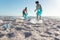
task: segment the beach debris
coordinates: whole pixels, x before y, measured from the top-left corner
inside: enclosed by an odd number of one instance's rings
[[[15,29],[20,31],[23,30],[24,30],[24,28],[18,27],[15,28]]]
[[[60,40],[60,39],[56,38],[53,39],[56,40]]]
[[[5,31],[7,29],[10,28],[10,26],[7,22],[6,25],[5,23],[3,27]]]
[[[0,32],[0,38],[4,36],[5,35]]]
[[[4,23],[4,21],[2,20],[0,20],[0,25],[1,27]]]
[[[57,28],[60,28],[60,25],[57,25]]]
[[[23,33],[25,34],[25,38],[30,37],[32,34],[28,32]]]
[[[7,34],[8,38],[16,37],[15,36],[15,34],[13,33],[9,33]]]
[[[17,19],[16,21],[17,23],[24,22],[23,20]]]
[[[41,20],[31,19],[30,22],[31,23],[35,24],[38,23],[43,23],[43,20]]]

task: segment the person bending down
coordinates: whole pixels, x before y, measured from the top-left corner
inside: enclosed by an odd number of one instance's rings
[[[25,7],[25,9],[23,11],[23,16],[25,20],[28,18],[27,7]]]

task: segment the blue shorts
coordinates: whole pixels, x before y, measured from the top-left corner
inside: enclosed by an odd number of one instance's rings
[[[24,19],[27,19],[28,17],[28,13],[25,13],[24,15]]]
[[[37,10],[37,15],[40,16],[41,16],[42,12],[42,10],[40,9]]]

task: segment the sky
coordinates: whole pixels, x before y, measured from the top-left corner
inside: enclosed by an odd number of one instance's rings
[[[36,16],[36,12],[34,12],[36,4],[35,3],[36,0],[0,0],[0,16],[22,16],[22,11],[26,6],[28,9],[28,15],[31,16]],[[41,5],[43,10],[42,15],[43,16],[60,16],[59,13],[60,15],[60,0],[37,0],[39,1]]]

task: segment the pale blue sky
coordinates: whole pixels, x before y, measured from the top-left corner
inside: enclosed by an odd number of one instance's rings
[[[27,6],[28,8],[28,12],[29,16],[35,16],[36,14],[36,12],[34,12],[36,4],[35,6],[35,1],[37,0],[0,0],[0,16],[22,16],[22,10],[25,9],[23,8]],[[57,2],[55,1],[57,0],[38,0],[42,6],[43,10],[43,12],[42,16],[51,16],[51,15],[54,16],[54,15],[55,14],[60,11],[57,10],[56,12],[56,8],[58,9],[60,8],[57,8],[59,6],[55,6],[58,4],[56,3],[60,4],[60,1],[59,3]],[[55,15],[55,16],[59,16],[57,15]],[[59,1],[60,0],[58,0],[58,1]],[[52,14],[53,14],[53,15],[52,15]]]

